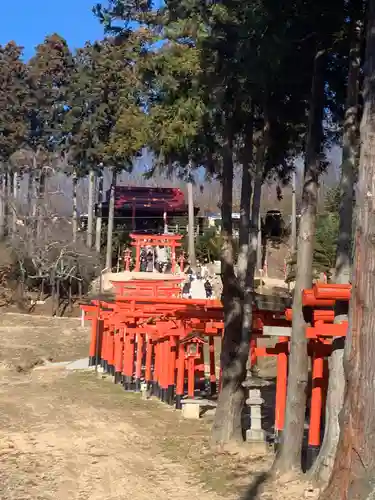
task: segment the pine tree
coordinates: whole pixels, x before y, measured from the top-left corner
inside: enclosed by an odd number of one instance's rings
[[[77,52],[75,59],[75,72],[71,80],[69,108],[65,118],[65,133],[67,138],[70,159],[79,171],[79,175],[86,175],[90,168],[106,167],[112,169],[111,195],[107,234],[106,268],[110,268],[112,261],[112,242],[114,207],[114,196],[118,173],[124,169],[131,169],[134,157],[140,153],[146,141],[145,130],[145,122],[147,117],[142,108],[137,63],[142,56],[149,38],[146,32],[139,31],[120,41],[109,38],[102,42],[93,44],[87,43],[85,47]]]
[[[26,81],[26,69],[25,65],[22,61],[22,47],[17,46],[13,41],[2,47],[0,45],[0,161],[1,169],[0,174],[1,178],[0,209],[0,238],[4,238],[6,227],[6,217],[8,210],[6,187],[7,181],[7,173],[10,174],[9,168],[9,163],[10,159],[15,152],[22,147],[25,141],[26,132],[25,115],[25,102],[27,94]]]
[[[374,489],[375,451],[373,437],[375,430],[374,412],[375,402],[375,386],[374,302],[373,276],[375,271],[375,255],[372,235],[375,229],[374,206],[373,200],[375,195],[372,180],[375,174],[374,139],[375,114],[374,109],[375,95],[373,81],[375,70],[375,40],[373,35],[375,26],[375,2],[371,0],[368,4],[366,35],[366,47],[363,116],[361,126],[361,150],[356,201],[357,207],[352,297],[350,302],[349,323],[344,352],[344,367],[346,384],[343,409],[340,415],[340,435],[332,472],[327,489],[320,496],[321,500],[369,500],[374,497]]]
[[[28,169],[31,180],[30,184],[33,188],[33,195],[31,201],[33,206],[30,210],[30,215],[38,218],[36,237],[39,238],[42,228],[42,212],[41,201],[44,195],[45,181],[47,175],[46,162],[52,152],[56,151],[65,139],[63,125],[67,102],[67,93],[73,66],[72,56],[65,40],[56,33],[47,37],[42,44],[38,45],[34,56],[27,65],[28,69],[27,82],[28,87],[27,110],[27,122],[26,143],[33,153],[33,165]]]
[[[160,13],[150,11],[150,6],[138,13],[166,39],[165,45],[152,53],[149,70],[146,74],[147,90],[147,110],[154,130],[160,131],[149,143],[160,161],[175,171],[186,170],[188,165],[203,165],[208,173],[221,179],[223,189],[221,202],[223,226],[222,270],[224,315],[232,318],[224,334],[222,358],[223,382],[213,429],[213,438],[220,443],[242,438],[241,415],[244,398],[242,383],[245,376],[250,336],[252,289],[256,258],[256,236],[249,230],[248,213],[252,214],[253,224],[258,224],[259,201],[249,209],[251,191],[245,188],[241,207],[244,213],[241,240],[243,244],[244,264],[239,281],[235,275],[232,227],[233,187],[233,171],[235,162],[244,165],[244,187],[253,182],[254,200],[260,200],[261,184],[266,177],[277,175],[283,178],[288,178],[293,157],[304,151],[309,132],[306,160],[314,184],[324,164],[322,155],[324,140],[321,123],[326,103],[323,87],[319,86],[320,101],[311,104],[312,123],[308,124],[307,119],[316,56],[323,47],[326,64],[319,71],[319,82],[323,81],[332,73],[336,75],[337,69],[335,54],[331,47],[344,22],[343,1],[337,0],[328,6],[324,1],[312,6],[301,0],[277,4],[262,0],[255,2],[225,2],[204,4],[198,1],[177,1],[169,0]],[[285,438],[289,463],[282,454],[278,461],[278,468],[288,468],[291,461],[298,468],[302,427],[298,424],[298,433],[288,427]],[[111,2],[111,8],[105,12],[107,20],[123,18],[125,31],[128,26],[127,21],[137,7],[136,3]],[[307,370],[307,357],[301,325],[296,323],[293,353],[302,362],[293,364],[300,372]],[[312,216],[308,223],[310,234],[314,217],[313,197],[305,192],[306,207]],[[292,386],[290,393],[295,391],[300,413],[304,406],[304,392]],[[312,269],[301,266],[307,284]],[[313,248],[311,244],[306,250],[307,264]],[[289,407],[289,423],[296,420]],[[299,373],[290,380],[308,375]]]

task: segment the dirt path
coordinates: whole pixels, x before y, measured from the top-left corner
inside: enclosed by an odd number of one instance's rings
[[[262,485],[266,485],[273,455],[262,456],[254,455],[245,447],[233,454],[212,449],[209,442],[212,417],[194,421],[183,420],[180,413],[156,400],[144,401],[136,394],[124,392],[122,388],[90,371],[84,372],[70,372],[61,368],[37,367],[42,359],[58,361],[78,358],[87,352],[88,331],[79,327],[77,322],[56,320],[3,314],[0,318],[0,446],[0,500],[175,500],[275,500],[300,500],[301,486],[293,493],[290,485],[283,489],[271,486],[267,493],[262,494]]]
[[[71,500],[110,500],[125,499],[142,500],[150,497],[156,499],[194,499],[215,500],[222,498],[214,492],[208,492],[185,467],[165,455],[151,431],[132,424],[132,413],[123,414],[124,410],[116,397],[114,407],[105,408],[100,400],[96,408],[91,385],[93,376],[69,375],[61,370],[50,372],[40,370],[27,377],[4,377],[0,389],[0,479],[2,500],[38,499]],[[110,387],[104,387],[104,394]]]

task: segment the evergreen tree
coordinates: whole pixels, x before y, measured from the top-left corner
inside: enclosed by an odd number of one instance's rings
[[[13,154],[22,147],[25,141],[26,132],[25,113],[25,101],[27,96],[26,79],[26,69],[25,65],[22,61],[22,47],[17,46],[14,42],[10,42],[3,47],[0,45],[0,169],[1,182],[0,203],[0,238],[4,238],[6,229],[7,202],[7,183],[14,179],[11,175],[9,161]]]
[[[252,287],[255,267],[256,239],[253,231],[249,231],[249,222],[251,190],[249,186],[253,183],[255,193],[252,211],[253,225],[257,225],[261,185],[264,178],[276,173],[282,177],[287,176],[291,166],[291,159],[302,150],[307,131],[307,107],[310,96],[313,65],[318,43],[328,44],[332,33],[343,20],[336,12],[337,4],[329,9],[322,3],[311,13],[311,6],[299,0],[285,4],[276,4],[263,0],[251,4],[231,1],[205,5],[198,1],[172,1],[167,1],[161,12],[148,12],[145,17],[167,41],[160,50],[156,50],[149,59],[147,97],[150,122],[156,124],[150,129],[160,131],[149,143],[163,163],[174,169],[186,170],[187,166],[204,165],[208,173],[218,176],[222,180],[223,191],[221,204],[223,225],[222,271],[224,315],[233,319],[225,330],[222,359],[223,381],[214,427],[214,438],[221,443],[241,437],[241,413],[244,397],[241,383],[246,375],[251,319]],[[231,216],[233,203],[232,195],[234,163],[244,165],[244,191],[241,206],[245,215],[241,238],[245,255],[242,278],[238,281],[235,275]],[[133,3],[111,2],[111,9],[105,11],[106,19],[128,19],[134,8]],[[243,315],[243,303],[247,311]]]
[[[10,42],[2,48],[0,45],[0,162],[7,163],[14,152],[15,152],[24,144],[26,131],[25,116],[25,100],[27,95],[26,80],[26,67],[22,60],[22,56],[23,48],[18,46],[14,42]]]
[[[140,89],[137,62],[142,56],[149,38],[146,32],[141,31],[134,33],[121,43],[114,39],[108,38],[102,42],[93,44],[87,43],[84,49],[78,51],[75,57],[75,71],[72,77],[68,105],[69,109],[65,117],[65,132],[70,159],[78,175],[86,175],[90,168],[100,166],[110,168],[112,172],[111,191],[107,235],[106,268],[112,267],[112,242],[114,207],[114,193],[116,188],[117,174],[124,169],[131,169],[134,157],[141,152],[145,142],[146,115],[143,110]]]
[[[55,150],[64,138],[63,131],[63,124],[67,103],[67,94],[73,66],[73,58],[65,40],[56,34],[47,37],[42,44],[38,45],[34,57],[28,62],[28,98],[27,102],[28,120],[28,133],[27,138],[28,144],[33,151],[41,150],[46,152]]]
[[[42,210],[41,201],[44,195],[45,181],[47,173],[46,164],[52,152],[56,152],[61,144],[65,139],[63,127],[64,118],[67,107],[67,95],[71,73],[73,68],[73,62],[72,55],[65,40],[56,33],[47,37],[42,44],[38,45],[34,56],[27,65],[28,71],[27,80],[28,90],[27,103],[27,120],[26,143],[33,153],[33,164],[29,171],[30,180],[29,184],[33,192],[30,196],[32,206],[29,210],[32,218],[38,217],[36,236],[38,238],[42,229]]]

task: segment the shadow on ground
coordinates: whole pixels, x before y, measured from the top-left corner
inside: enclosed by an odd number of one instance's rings
[[[255,500],[259,498],[258,496],[261,492],[261,488],[266,481],[269,477],[269,473],[265,472],[263,472],[255,477],[255,478],[246,490],[244,494],[243,493],[239,499],[240,500]]]

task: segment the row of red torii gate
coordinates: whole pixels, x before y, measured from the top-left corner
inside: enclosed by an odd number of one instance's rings
[[[188,299],[182,297],[181,286],[184,276],[159,275],[151,277],[145,272],[145,279],[128,279],[113,282],[116,291],[114,299],[95,298],[89,303],[81,306],[86,318],[92,322],[89,358],[90,364],[113,376],[114,382],[121,383],[126,391],[142,392],[155,397],[179,410],[185,410],[186,416],[199,416],[203,406],[216,404],[217,396],[224,382],[219,362],[224,326],[223,304],[217,299]],[[332,338],[346,336],[347,321],[334,325],[334,307],[337,300],[348,307],[352,286],[317,283],[312,289],[301,292],[306,326],[307,351],[311,359],[311,389],[307,411],[308,431],[308,463],[312,463],[319,450],[324,422],[324,413],[329,376],[328,359],[332,351]],[[276,379],[273,384],[275,395],[272,432],[267,434],[263,432],[259,417],[262,398],[250,398],[249,436],[264,436],[264,440],[273,440],[276,448],[282,436],[285,413],[292,314],[292,310],[282,301],[258,298],[253,304],[253,317],[249,359],[249,367],[254,367],[260,357],[270,356],[276,358]],[[139,259],[140,248],[154,238],[153,243],[161,244],[161,237],[144,236],[132,239]],[[272,347],[257,345],[260,338],[272,339]],[[163,244],[173,244],[171,255],[175,255],[176,239],[165,240]],[[244,384],[251,391],[257,384],[248,380]]]

